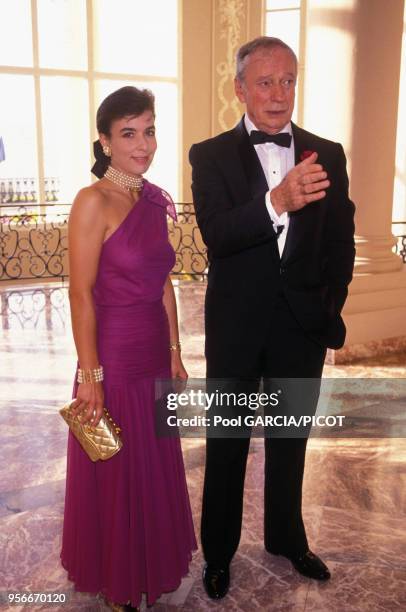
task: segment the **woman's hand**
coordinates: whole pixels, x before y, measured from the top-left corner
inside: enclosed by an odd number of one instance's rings
[[[103,414],[104,404],[104,393],[102,383],[98,382],[99,383],[85,383],[79,384],[76,397],[71,405],[71,409],[74,416],[80,415],[80,419],[81,423],[88,423],[92,426],[97,426]]]
[[[181,393],[185,390],[188,377],[188,375],[183,365],[180,353],[177,349],[171,352],[171,372],[173,383],[173,391],[176,393]]]
[[[180,352],[177,350],[173,350],[171,353],[171,372],[172,378],[179,378],[186,381],[188,379],[188,375],[183,365]]]

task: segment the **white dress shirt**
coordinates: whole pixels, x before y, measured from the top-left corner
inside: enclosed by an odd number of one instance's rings
[[[278,238],[278,248],[280,256],[282,255],[286,240],[289,224],[289,216],[286,211],[279,216],[273,208],[270,197],[270,191],[276,187],[281,182],[285,176],[295,165],[295,157],[293,137],[289,148],[285,147],[281,147],[272,142],[254,145],[257,154],[267,180],[269,190],[265,196],[265,203],[273,224],[275,231],[277,231],[277,227],[283,224],[284,228]],[[252,130],[258,129],[250,119],[246,113],[244,119],[245,125],[249,135]],[[280,132],[286,132],[292,135],[291,123],[289,122]]]

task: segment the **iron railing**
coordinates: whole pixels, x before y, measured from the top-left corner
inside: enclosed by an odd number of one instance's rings
[[[402,259],[404,264],[406,264],[406,221],[401,221],[392,223],[393,229],[393,233],[397,239],[397,243],[395,248],[396,252]]]
[[[48,286],[33,286],[16,289],[7,289],[0,291],[0,329],[6,330],[23,329],[36,329],[47,330],[64,329],[69,318],[68,290],[67,286],[62,286],[58,283],[49,283]]]
[[[67,225],[69,206],[63,205],[42,207],[18,204],[2,206],[0,216],[0,281],[59,278],[63,280],[68,275],[67,250]]]
[[[67,226],[70,204],[59,204],[41,206],[25,204],[11,204],[0,206],[0,281],[22,281],[36,279],[53,279],[64,280],[69,276],[67,245]],[[169,223],[169,237],[176,254],[176,263],[172,273],[174,277],[201,280],[205,279],[207,274],[207,250],[196,223],[194,207],[192,203],[177,203],[178,221]],[[396,251],[406,265],[406,222],[394,222],[393,232],[397,238]]]
[[[69,275],[67,245],[67,227],[70,205],[60,204],[41,206],[26,204],[12,204],[0,207],[0,281],[8,281],[40,279],[58,279],[63,281]],[[173,277],[203,280],[207,273],[207,250],[202,240],[200,232],[196,224],[193,204],[189,203],[177,203],[178,218],[176,222],[169,221],[169,237],[176,254],[176,262],[173,272]]]

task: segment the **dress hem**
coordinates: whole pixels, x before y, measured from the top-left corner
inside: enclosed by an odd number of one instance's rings
[[[147,591],[141,591],[140,594],[139,600],[135,602],[129,597],[124,601],[117,599],[102,588],[97,589],[89,589],[81,585],[78,585],[74,575],[68,570],[68,563],[60,556],[62,566],[68,574],[68,580],[73,583],[74,589],[77,592],[82,592],[91,594],[96,596],[100,594],[101,595],[108,600],[120,605],[124,605],[130,603],[131,606],[139,607],[141,603],[143,594],[145,595],[147,600],[147,605],[150,606],[154,605],[161,596],[168,593],[175,592],[179,587],[183,579],[190,573],[188,567],[187,571],[182,571],[181,576],[178,580],[175,586],[162,586],[159,590],[160,592],[150,596]],[[193,554],[199,549],[197,548],[192,548],[188,555],[187,565],[191,563]]]

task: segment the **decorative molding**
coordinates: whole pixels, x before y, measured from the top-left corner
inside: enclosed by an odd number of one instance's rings
[[[236,52],[242,41],[241,32],[246,30],[247,10],[246,3],[242,0],[219,0],[217,8],[218,12],[218,27],[216,32],[219,42],[215,43],[216,49],[215,58],[215,78],[219,77],[214,88],[217,94],[216,107],[219,102],[219,107],[214,109],[218,131],[223,131],[229,129],[241,118],[241,108],[234,92],[235,58]]]

